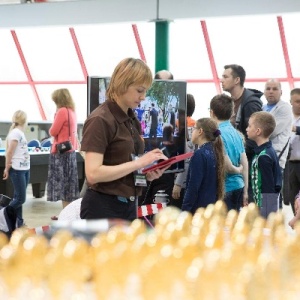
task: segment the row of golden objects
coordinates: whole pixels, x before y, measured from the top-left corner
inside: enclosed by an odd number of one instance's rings
[[[275,299],[300,299],[300,288],[298,284],[300,277],[300,227],[295,226],[295,235],[288,234],[285,228],[284,218],[281,212],[271,214],[267,220],[260,217],[257,207],[253,204],[242,209],[240,213],[232,210],[227,212],[224,202],[219,201],[214,205],[210,205],[205,209],[198,209],[194,215],[169,207],[162,210],[155,216],[155,227],[150,231],[142,220],[136,220],[127,227],[115,226],[104,232],[96,234],[90,242],[80,237],[74,237],[70,231],[62,230],[57,232],[48,240],[44,235],[31,235],[27,229],[17,229],[9,241],[4,235],[0,236],[0,294],[2,300],[11,299],[69,299],[138,300],[183,299],[188,300],[201,299],[206,300],[223,299],[240,300]]]

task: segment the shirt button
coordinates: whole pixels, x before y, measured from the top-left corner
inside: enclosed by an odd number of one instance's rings
[[[129,200],[131,201],[135,201],[135,197],[134,196],[130,196]]]

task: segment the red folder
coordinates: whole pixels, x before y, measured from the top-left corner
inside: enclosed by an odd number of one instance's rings
[[[172,157],[168,159],[156,164],[149,167],[145,167],[142,171],[143,174],[145,174],[151,171],[158,170],[156,169],[161,169],[168,166],[169,167],[173,164],[178,162],[189,158],[193,156],[193,152],[189,152],[176,156]]]

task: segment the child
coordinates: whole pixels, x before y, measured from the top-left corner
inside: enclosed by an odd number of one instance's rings
[[[210,105],[210,116],[218,123],[225,150],[231,161],[235,165],[243,165],[242,174],[233,174],[229,172],[226,173],[225,182],[225,201],[228,210],[234,209],[238,211],[244,206],[248,205],[248,178],[249,174],[248,169],[248,162],[241,133],[231,125],[230,118],[233,111],[234,103],[232,98],[224,94],[219,94],[212,98]]]
[[[281,189],[282,177],[277,155],[269,138],[276,126],[276,123],[273,115],[268,112],[263,111],[261,112],[256,112],[251,115],[248,126],[246,130],[249,139],[255,141],[257,145],[254,149],[254,156],[252,160],[250,175],[251,175],[251,181],[253,192],[253,199],[260,209],[261,215],[266,218],[268,217],[269,213],[276,212],[279,208],[279,193]]]
[[[27,115],[23,110],[19,110],[14,113],[12,120],[12,124],[9,130],[7,138],[7,144],[5,164],[3,179],[6,180],[10,177],[13,187],[14,191],[13,198],[9,205],[14,208],[17,216],[17,227],[21,227],[24,225],[23,212],[23,205],[26,200],[26,190],[29,182],[30,174],[30,156],[28,152],[27,141],[24,133],[27,125]]]
[[[218,124],[213,120],[209,118],[202,118],[197,121],[192,134],[192,140],[193,144],[197,144],[199,147],[191,158],[186,181],[186,189],[183,201],[182,210],[191,212],[193,215],[199,207],[205,207],[211,203],[215,203],[217,200],[225,198],[224,197],[225,163],[224,158],[224,150],[223,145],[218,128]]]
[[[186,159],[184,163],[184,171],[177,174],[174,184],[172,192],[172,196],[171,198],[170,205],[175,206],[181,209],[186,185],[186,179],[187,173],[189,166],[190,159]],[[187,138],[185,148],[185,152],[194,152],[196,146],[191,142],[192,132],[196,122],[192,117],[195,109],[195,100],[193,94],[187,94],[187,98],[186,111],[187,115],[186,122],[187,127],[186,138]],[[176,127],[179,127],[178,123]]]

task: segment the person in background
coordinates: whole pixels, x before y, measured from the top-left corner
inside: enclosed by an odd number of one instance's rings
[[[175,180],[174,185],[172,191],[172,197],[169,205],[175,206],[181,209],[186,185],[186,179],[187,173],[189,166],[190,159],[186,159],[184,163],[184,171],[177,174]],[[187,101],[186,110],[187,118],[186,122],[187,130],[186,139],[187,137],[185,148],[185,153],[189,152],[193,152],[195,150],[195,146],[191,140],[192,136],[193,128],[196,122],[192,117],[195,109],[195,100],[193,94],[187,94]]]
[[[149,172],[144,177],[136,172],[158,160],[167,159],[160,149],[154,149],[144,154],[144,141],[141,135],[141,126],[133,111],[145,98],[147,90],[151,87],[153,80],[151,70],[142,60],[133,58],[124,58],[116,67],[112,75],[110,83],[106,93],[106,101],[89,115],[84,124],[81,145],[81,150],[85,152],[85,173],[89,187],[82,199],[80,217],[84,219],[118,218],[131,221],[137,218],[137,198],[142,192],[141,180],[146,185],[146,180],[151,181],[160,177],[166,168]]]
[[[264,93],[267,103],[263,106],[263,110],[271,113],[274,117],[276,121],[276,126],[273,132],[270,137],[272,145],[276,152],[278,157],[280,156],[279,161],[280,167],[284,170],[285,166],[288,153],[288,148],[289,141],[291,134],[293,114],[291,105],[287,102],[281,100],[282,92],[281,86],[280,82],[276,79],[269,79],[266,83]]]
[[[225,201],[228,210],[234,209],[238,211],[244,206],[248,205],[248,163],[243,140],[240,132],[235,129],[229,121],[233,111],[233,100],[231,97],[224,94],[214,96],[210,103],[210,116],[218,123],[219,129],[221,132],[221,136],[226,153],[229,157],[234,166],[243,165],[242,174],[238,174],[226,173],[225,184],[225,188],[226,192],[225,197]]]
[[[285,204],[291,204],[292,209],[295,215],[295,198],[298,193],[300,189],[300,88],[294,88],[290,93],[290,102],[292,106],[292,111],[293,115],[292,120],[292,130],[290,142],[289,152],[289,156],[285,167],[283,197]]]
[[[244,134],[245,138],[245,148],[249,167],[251,164],[254,153],[253,149],[256,146],[254,141],[248,139],[246,130],[250,116],[255,112],[262,111],[262,104],[261,97],[263,93],[257,90],[253,89],[248,89],[244,87],[245,77],[246,79],[246,73],[243,67],[236,64],[224,65],[224,70],[221,81],[222,87],[224,91],[229,92],[234,102],[234,111],[232,116],[230,120],[233,126],[238,130]],[[248,192],[248,201],[253,202],[251,186],[249,183]],[[250,182],[250,176],[249,179]]]
[[[173,74],[170,71],[166,70],[161,70],[159,71],[155,74],[154,79],[167,80],[173,80],[174,78]]]
[[[158,119],[158,112],[156,108],[154,102],[153,104],[152,102],[151,107],[149,114],[150,131],[149,136],[149,142],[151,140],[151,143],[151,145],[149,149],[151,149],[153,145],[156,147],[157,147],[157,137]],[[151,139],[153,138],[153,140],[152,141]]]
[[[77,165],[76,152],[74,151],[78,149],[77,128],[77,118],[75,110],[75,105],[72,97],[68,89],[63,88],[56,90],[52,93],[52,99],[56,106],[56,111],[54,120],[49,130],[49,134],[53,137],[53,141],[49,158],[49,162],[47,188],[47,201],[56,202],[61,200],[63,209],[71,202],[79,198],[79,189]],[[72,149],[62,154],[57,151],[57,144],[61,143],[68,140],[70,140],[72,144]],[[57,220],[57,216],[53,216],[51,220]]]
[[[257,146],[253,149],[255,154],[252,161],[250,173],[251,175],[251,181],[254,201],[260,209],[262,216],[266,218],[272,212],[276,212],[279,208],[279,195],[282,185],[282,175],[277,155],[270,140],[270,137],[276,126],[275,119],[271,113],[262,111],[263,112],[257,112],[252,114],[249,120],[249,124],[247,128],[247,132],[249,139],[254,140]]]
[[[12,124],[6,139],[7,143],[5,161],[5,167],[3,175],[3,179],[6,180],[10,177],[13,187],[14,191],[12,200],[9,205],[14,208],[17,216],[17,227],[20,227],[24,225],[23,212],[22,207],[26,200],[26,191],[30,178],[30,155],[28,151],[27,142],[24,132],[27,125],[27,116],[25,112],[21,110],[17,110],[13,115],[12,120]]]
[[[281,101],[282,91],[280,82],[276,79],[269,79],[266,83],[264,93],[267,103],[263,106],[263,110],[271,113],[274,117],[276,121],[276,126],[273,132],[270,137],[270,139],[279,159],[279,164],[281,168],[283,175],[285,167],[289,150],[289,144],[291,133],[292,123],[293,117],[291,104],[282,100]],[[282,196],[280,202],[280,208],[282,208]],[[284,181],[283,185],[284,188]]]
[[[214,204],[219,199],[224,199],[225,163],[224,149],[218,126],[218,125],[212,118],[202,118],[197,121],[192,134],[192,142],[198,145],[199,147],[191,158],[186,181],[186,189],[183,201],[182,210],[184,211],[188,211],[194,214],[199,207],[206,207],[210,204]]]
[[[167,119],[166,123],[171,125],[173,128],[173,133],[176,127],[175,112],[174,113],[171,103],[168,107],[167,115]]]

